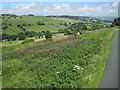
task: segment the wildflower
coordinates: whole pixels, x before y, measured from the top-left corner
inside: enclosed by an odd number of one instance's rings
[[[92,75],[91,75],[84,77],[84,80],[87,81],[91,80]]]
[[[75,66],[76,69],[78,66]]]
[[[57,74],[61,72],[56,72]]]
[[[91,75],[87,76],[89,77],[89,80],[91,80]]]
[[[78,66],[76,66],[73,68],[80,69],[80,67]]]

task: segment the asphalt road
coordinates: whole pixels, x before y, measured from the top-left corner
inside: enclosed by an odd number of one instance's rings
[[[112,45],[109,55],[108,59],[106,63],[106,67],[104,71],[103,76],[98,87],[99,88],[118,88],[118,33],[117,31],[113,38]]]

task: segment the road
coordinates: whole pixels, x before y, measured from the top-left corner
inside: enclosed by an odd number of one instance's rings
[[[116,32],[113,38],[112,45],[109,55],[108,59],[106,63],[106,66],[104,71],[103,76],[98,87],[101,88],[118,88],[118,32]]]

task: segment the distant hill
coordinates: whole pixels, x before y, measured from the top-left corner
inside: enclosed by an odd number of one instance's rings
[[[96,17],[82,16],[72,16],[66,15],[58,16],[50,15],[52,16],[48,16],[46,17],[51,17],[62,18],[75,19],[75,20],[86,21],[94,22],[103,23],[107,23],[105,22],[109,23],[112,23],[112,19],[113,21],[114,17]]]

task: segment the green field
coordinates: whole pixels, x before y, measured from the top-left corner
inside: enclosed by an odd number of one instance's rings
[[[61,25],[59,24],[64,23],[72,22],[71,23],[77,22],[70,19],[57,19],[46,17],[44,17],[40,16],[42,17],[32,16],[22,16],[22,17],[21,19],[19,15],[17,18],[11,18],[7,19],[9,18],[4,18],[2,22],[7,24],[2,26],[8,26],[8,28],[3,30],[2,32],[6,34],[11,34],[9,35],[14,34],[16,34],[20,32],[25,32],[20,28],[16,26],[19,25],[28,24],[26,25],[31,24],[31,26],[23,26],[24,29],[25,27],[26,31],[33,31],[38,32],[42,31],[49,30],[53,32],[56,32],[60,29],[62,29],[66,27],[67,26]],[[35,24],[39,21],[43,23],[45,23],[45,25],[39,25]],[[51,24],[52,22],[52,26]],[[10,24],[12,25],[9,25]]]
[[[20,43],[23,41],[11,41],[12,43],[7,42],[3,42],[3,62],[2,60],[3,66],[2,72],[3,76],[3,85],[2,83],[3,88],[93,88],[97,87],[101,78],[109,52],[111,45],[112,38],[115,32],[114,28],[106,28],[108,29],[104,29],[92,31],[86,31],[83,35],[77,36],[73,36],[73,35],[65,37],[65,36],[59,34],[55,36],[54,37],[52,41],[46,40],[37,40],[33,43],[23,44]],[[28,20],[28,17],[32,24],[35,21],[29,17],[24,16],[23,19]],[[56,24],[56,26],[59,22],[58,23],[56,19],[54,19]],[[34,19],[39,20],[37,19],[41,17],[35,17]],[[36,29],[33,27],[34,30],[38,30],[36,26]],[[53,19],[49,17],[49,19],[53,21]],[[14,23],[11,19],[10,23]],[[61,19],[60,23],[64,21]],[[68,20],[66,20],[66,22],[71,22]],[[63,28],[65,27],[61,26],[59,27]],[[49,28],[54,31],[53,28]],[[43,19],[44,21],[47,19]],[[43,28],[47,28],[49,27],[45,27]]]
[[[2,18],[0,18],[1,21],[2,19],[2,24],[1,24],[3,29],[2,32],[2,34],[15,35],[21,32],[32,31],[39,32],[48,30],[52,32],[58,32],[58,30],[67,28],[72,24],[78,22],[85,23],[85,25],[86,25],[88,29],[92,29],[93,26],[97,25],[102,27],[106,24],[106,25],[110,25],[110,23],[103,23],[102,24],[85,21],[82,21],[70,19],[64,18],[55,18],[51,17],[37,16],[16,16],[16,18],[13,17],[9,15],[8,16],[4,15],[6,16],[2,16]],[[44,23],[46,25],[37,25],[38,22]],[[22,28],[18,27],[19,24]],[[67,26],[64,25],[66,22]],[[24,28],[25,30],[25,31],[23,30]]]

